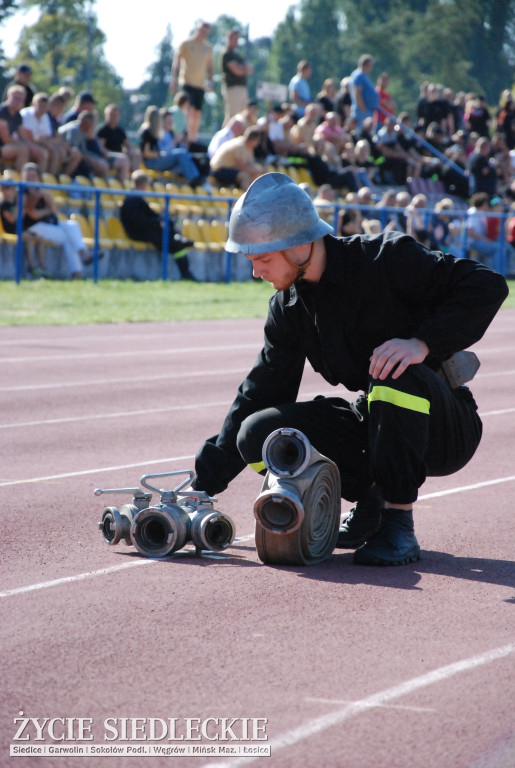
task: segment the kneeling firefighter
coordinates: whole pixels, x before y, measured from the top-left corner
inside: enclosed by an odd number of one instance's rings
[[[482,427],[471,392],[462,382],[470,380],[476,367],[472,358],[471,371],[463,370],[459,354],[482,337],[508,293],[505,278],[482,264],[427,249],[407,235],[397,232],[336,238],[330,226],[321,220],[308,195],[288,175],[269,172],[256,180],[234,206],[229,225],[228,252],[245,254],[252,262],[254,275],[270,282],[277,289],[270,302],[263,347],[252,369],[241,385],[218,435],[208,438],[197,454],[192,486],[217,496],[247,464],[264,475],[263,448],[271,433],[287,429],[301,433],[317,453],[337,467],[341,497],[356,504],[335,535],[337,547],[355,549],[354,563],[394,566],[418,560],[421,552],[414,532],[413,505],[427,475],[451,475],[468,463],[480,443]],[[296,402],[306,359],[329,384],[359,393],[353,403],[341,397],[319,396],[308,402]],[[472,353],[465,353],[466,365]]]

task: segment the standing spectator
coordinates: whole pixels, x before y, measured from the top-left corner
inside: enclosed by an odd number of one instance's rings
[[[476,142],[474,150],[468,159],[467,166],[469,173],[469,191],[470,195],[480,192],[486,192],[491,196],[496,193],[497,185],[497,173],[495,161],[490,155],[491,146],[488,138],[480,137]]]
[[[292,77],[288,86],[288,92],[291,103],[295,105],[295,120],[304,116],[305,108],[312,101],[310,85],[308,81],[312,73],[312,66],[310,62],[306,60],[301,60],[297,65],[297,70],[296,75]]]
[[[134,189],[140,191],[142,195],[126,195],[120,210],[120,219],[128,237],[134,240],[152,244],[159,253],[162,249],[163,231],[163,223],[159,215],[144,199],[143,194],[149,187],[149,179],[148,174],[141,170],[137,170],[132,173],[131,177]],[[195,280],[189,269],[187,254],[187,249],[193,245],[192,241],[187,239],[176,233],[174,223],[170,218],[169,225],[169,232],[168,253],[173,254],[183,280]]]
[[[170,85],[171,92],[175,94],[179,87],[188,94],[190,101],[187,118],[187,142],[196,142],[199,131],[202,107],[205,91],[212,91],[214,71],[212,46],[207,42],[211,27],[208,22],[199,21],[193,36],[182,42],[174,55]]]
[[[96,105],[96,100],[90,92],[85,91],[81,91],[77,96],[73,105],[63,116],[62,120],[62,124],[68,123],[77,120],[82,111],[94,112]]]
[[[389,80],[389,76],[385,71],[378,76],[376,84],[376,89],[379,99],[379,107],[386,110],[391,114],[395,114],[396,110],[396,103],[388,90]],[[381,126],[384,123],[386,116],[379,108],[376,113],[376,123]]]
[[[121,181],[128,177],[128,170],[132,171],[138,169],[141,163],[141,153],[139,148],[132,145],[124,129],[120,124],[120,110],[117,104],[111,103],[104,108],[104,122],[98,127],[96,135],[101,147],[108,153],[109,157],[116,157],[120,155],[125,155],[128,159],[127,163],[128,167],[124,172],[123,179],[119,176]]]
[[[363,122],[366,117],[374,117],[374,113],[379,105],[379,96],[370,77],[374,64],[374,58],[369,54],[364,54],[359,58],[357,68],[353,71],[350,77],[350,91],[352,102],[351,111],[351,115],[357,118],[358,130]]]
[[[8,89],[6,101],[0,105],[0,158],[14,163],[15,170],[20,171],[29,158],[29,143],[22,138],[20,131],[22,123],[22,118],[20,113],[24,103],[25,98],[23,88],[18,85],[13,85]]]
[[[7,97],[7,93],[10,87],[14,85],[20,85],[24,90],[24,106],[27,107],[31,105],[34,94],[34,92],[30,84],[32,77],[32,70],[30,66],[26,64],[22,64],[17,67],[13,80],[10,81],[5,88],[2,97],[2,101],[5,101]]]
[[[252,65],[248,64],[237,50],[239,39],[239,32],[235,29],[228,31],[226,45],[222,57],[222,92],[225,106],[224,125],[226,125],[229,119],[243,110],[248,102],[248,93],[247,76],[252,73],[253,69]]]

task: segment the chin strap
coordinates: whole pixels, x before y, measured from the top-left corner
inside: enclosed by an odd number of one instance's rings
[[[312,242],[311,245],[310,252],[306,261],[299,265],[295,263],[286,255],[285,251],[281,251],[282,255],[289,265],[298,271],[298,274],[295,281],[299,280],[303,278],[311,262],[313,255],[314,250],[315,242]]]

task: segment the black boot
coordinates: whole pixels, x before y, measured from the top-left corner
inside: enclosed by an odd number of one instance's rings
[[[360,546],[372,536],[378,529],[381,519],[381,510],[383,506],[383,501],[376,485],[372,486],[364,497],[359,499],[352,508],[349,514],[340,527],[336,545],[337,548],[345,548],[354,549]]]
[[[420,548],[414,533],[413,512],[389,508],[383,510],[381,523],[377,532],[364,544],[356,550],[353,556],[353,561],[358,564],[375,565],[400,565],[418,561],[420,557]]]
[[[175,260],[180,272],[182,280],[188,280],[198,282],[194,275],[190,272],[188,260],[187,256],[181,256],[177,258],[176,255]]]

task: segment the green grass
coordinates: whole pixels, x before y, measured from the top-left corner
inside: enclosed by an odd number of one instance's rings
[[[237,282],[226,284],[177,282],[137,282],[104,280],[96,284],[89,281],[79,282],[41,281],[24,281],[18,285],[14,282],[0,281],[0,326],[45,325],[66,325],[100,323],[156,322],[266,317],[268,301],[274,290],[270,285],[261,281]],[[510,294],[503,307],[515,307],[515,280],[510,280]]]
[[[109,323],[155,322],[220,319],[231,318],[266,317],[268,301],[273,291],[271,286],[261,281],[237,282],[226,284],[179,282],[142,282],[103,280],[95,284],[90,281],[73,281],[67,282],[39,280],[35,281],[23,281],[18,285],[14,282],[0,281],[0,326],[43,325],[63,325]]]

